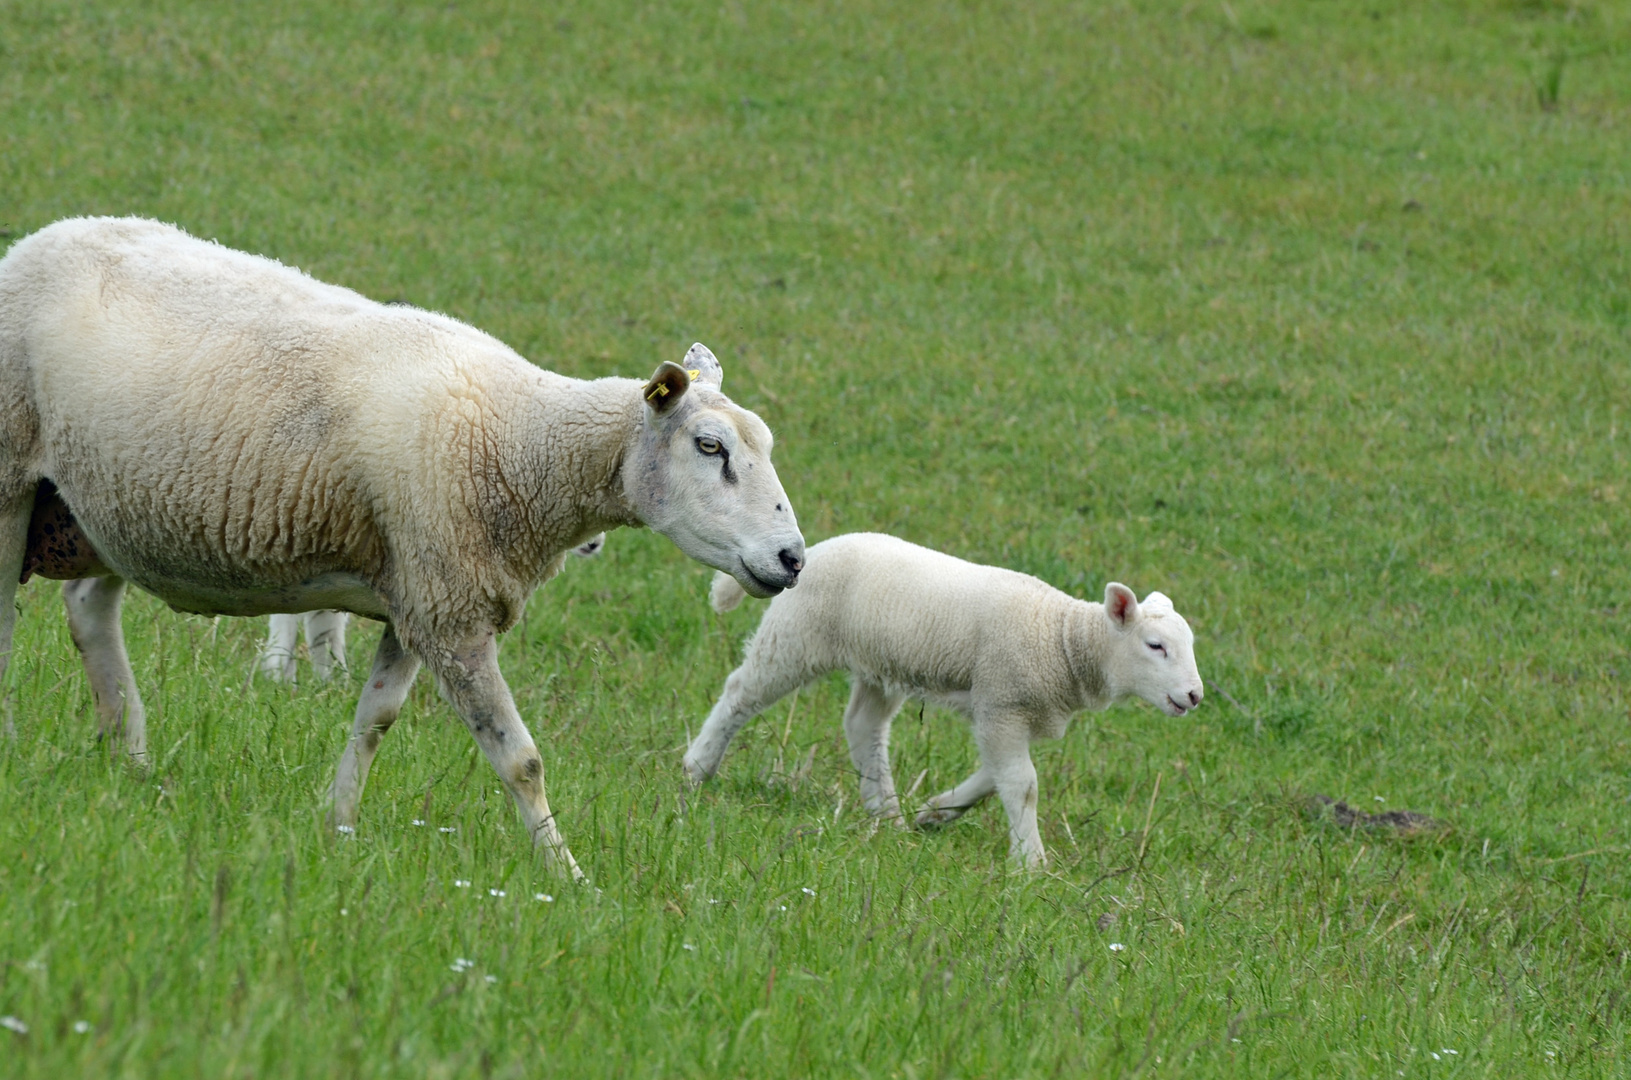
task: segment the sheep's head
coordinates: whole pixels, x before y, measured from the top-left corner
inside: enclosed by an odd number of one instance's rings
[[[1199,704],[1203,695],[1203,685],[1196,668],[1193,633],[1185,620],[1175,610],[1170,599],[1160,592],[1152,592],[1140,603],[1131,589],[1114,581],[1106,586],[1104,608],[1112,628],[1112,657],[1106,666],[1114,696],[1137,695],[1172,716],[1182,716]]]
[[[804,560],[804,543],[790,502],[771,463],[772,435],[757,415],[734,404],[721,392],[722,370],[715,356],[701,343],[693,345],[681,365],[663,362],[642,390],[645,406],[642,431],[624,466],[625,494],[642,521],[671,540],[690,557],[733,576],[752,596],[769,597],[795,585]]]

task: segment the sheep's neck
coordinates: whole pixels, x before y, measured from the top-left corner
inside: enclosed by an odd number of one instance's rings
[[[552,377],[510,449],[515,461],[505,472],[516,478],[513,511],[522,523],[501,547],[517,578],[536,582],[552,575],[566,549],[599,531],[640,523],[624,499],[621,472],[627,445],[638,434],[643,415],[637,380],[612,378],[587,381]]]
[[[1066,620],[1064,636],[1065,654],[1076,689],[1079,706],[1085,708],[1102,708],[1111,703],[1113,692],[1103,658],[1109,655],[1111,628],[1102,604],[1080,600],[1075,604]]]

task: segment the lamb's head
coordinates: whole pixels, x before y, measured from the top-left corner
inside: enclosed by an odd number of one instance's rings
[[[1195,662],[1193,633],[1185,620],[1175,610],[1170,599],[1160,592],[1152,592],[1140,603],[1131,589],[1114,581],[1106,586],[1104,608],[1112,628],[1110,650],[1105,667],[1114,697],[1137,695],[1172,716],[1182,716],[1199,704],[1204,692]]]
[[[734,404],[721,392],[722,370],[714,355],[701,343],[692,346],[681,365],[664,362],[642,390],[646,404],[640,436],[624,462],[624,494],[643,523],[671,539],[688,556],[734,577],[750,595],[767,598],[795,585],[804,561],[804,544],[791,504],[771,463],[772,434],[757,415]]]

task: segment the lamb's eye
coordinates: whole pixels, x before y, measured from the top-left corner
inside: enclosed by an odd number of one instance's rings
[[[1147,647],[1153,651],[1165,655],[1167,650],[1164,644],[1160,642],[1147,642]]]
[[[698,448],[702,453],[710,455],[717,455],[722,451],[722,446],[718,439],[706,436],[702,436],[695,441]]]

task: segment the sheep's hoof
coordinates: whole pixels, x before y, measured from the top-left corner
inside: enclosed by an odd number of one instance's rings
[[[950,809],[934,809],[921,812],[916,817],[914,823],[916,828],[926,831],[933,831],[946,827],[962,816],[962,811]]]
[[[693,790],[701,787],[712,775],[712,771],[705,771],[695,759],[688,756],[683,761],[683,767],[688,784]]]

